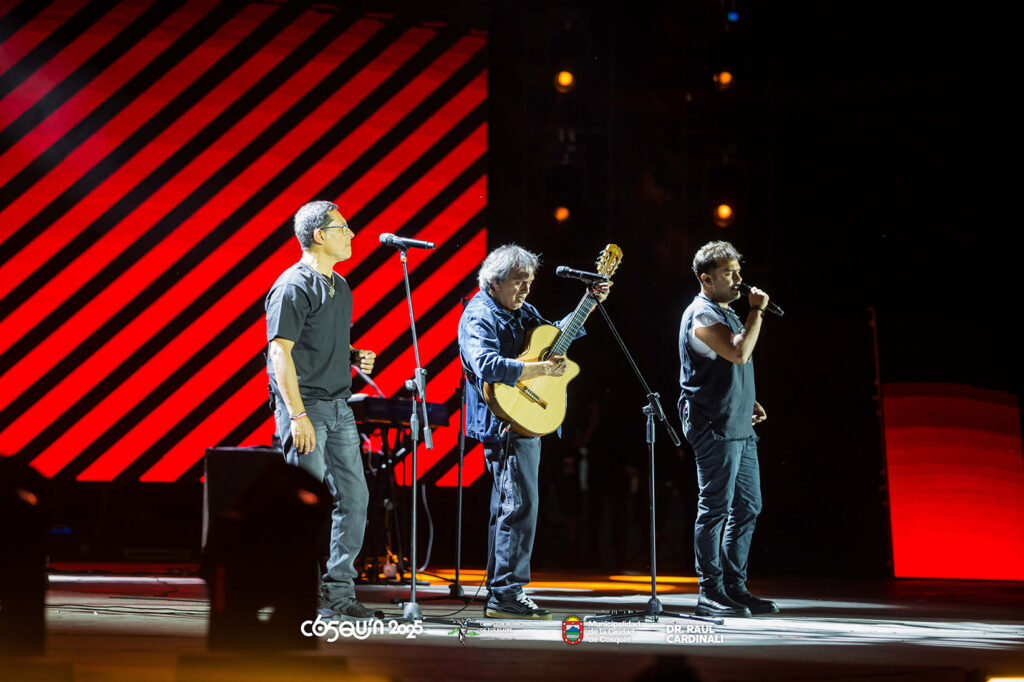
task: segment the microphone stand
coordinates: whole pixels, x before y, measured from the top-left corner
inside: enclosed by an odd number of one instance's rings
[[[417,501],[418,485],[417,454],[420,432],[420,415],[422,411],[424,444],[427,449],[433,449],[432,434],[430,429],[425,395],[426,371],[421,365],[408,271],[406,246],[393,244],[399,251],[403,272],[416,367],[413,379],[406,382],[406,387],[413,392],[411,407],[410,424],[412,447],[411,464],[412,468],[411,539],[410,546],[411,568],[410,596],[409,601],[403,603],[403,618],[412,621],[423,619],[422,612],[416,601],[417,541]]]
[[[656,623],[660,617],[670,617],[708,622],[720,625],[724,623],[723,619],[677,613],[665,610],[657,594],[656,577],[655,463],[655,440],[656,430],[654,420],[660,421],[667,431],[674,445],[678,447],[681,443],[680,439],[666,419],[660,400],[660,395],[651,390],[602,303],[594,293],[591,283],[587,285],[597,305],[628,362],[646,393],[647,403],[642,409],[646,419],[645,437],[649,452],[649,528],[650,540],[651,596],[644,610],[621,612],[614,612],[604,615],[588,616],[584,620],[597,621],[625,621],[637,619],[650,620]]]
[[[459,393],[460,397],[460,408],[459,417],[460,421],[459,437],[458,474],[456,547],[455,568],[455,579],[449,586],[449,593],[446,597],[442,595],[423,597],[419,601],[442,601],[451,600],[460,601],[467,605],[471,603],[475,597],[466,596],[460,582],[461,552],[463,487],[463,469],[465,450],[465,417],[467,381],[464,367],[460,379]],[[469,298],[464,296],[461,300],[464,309],[468,303]]]

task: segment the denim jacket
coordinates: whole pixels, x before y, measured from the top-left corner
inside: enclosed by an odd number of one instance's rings
[[[525,303],[516,312],[506,310],[485,291],[479,291],[466,306],[460,319],[458,337],[461,357],[471,389],[466,392],[466,432],[469,437],[485,442],[499,441],[500,420],[491,413],[482,399],[483,383],[502,383],[514,386],[522,372],[523,363],[515,358],[524,348],[527,331],[541,325],[550,324],[531,304]],[[567,324],[572,312],[556,324],[560,329]],[[575,338],[586,335],[582,328]]]

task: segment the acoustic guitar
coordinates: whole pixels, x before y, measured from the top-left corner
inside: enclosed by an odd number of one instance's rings
[[[580,373],[579,364],[567,359],[567,369],[562,376],[542,376],[520,381],[514,386],[484,383],[484,401],[498,418],[510,423],[514,431],[525,436],[541,436],[555,431],[563,422],[566,412],[566,392],[568,384]],[[543,361],[554,355],[564,355],[589,314],[596,305],[596,298],[589,291],[581,300],[563,330],[551,325],[542,325],[528,331],[524,350],[517,359],[524,362]],[[622,251],[616,244],[609,244],[601,253],[596,261],[597,273],[611,278],[622,260]]]

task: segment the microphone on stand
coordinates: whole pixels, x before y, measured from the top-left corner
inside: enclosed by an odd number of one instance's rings
[[[572,269],[564,266],[560,266],[556,268],[555,273],[557,277],[576,279],[587,283],[604,282],[609,281],[609,277],[596,273]]]
[[[391,233],[382,233],[379,239],[381,244],[402,250],[410,248],[435,249],[436,245],[432,242],[409,238],[399,237]]]
[[[766,307],[766,310],[780,317],[784,315],[784,310],[773,301],[769,300]],[[735,288],[745,295],[749,294],[752,287],[746,283],[739,283]]]

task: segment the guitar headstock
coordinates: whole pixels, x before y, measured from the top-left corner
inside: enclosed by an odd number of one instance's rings
[[[596,262],[597,272],[602,275],[611,278],[617,269],[622,259],[623,255],[621,249],[615,244],[608,244],[600,254]]]

